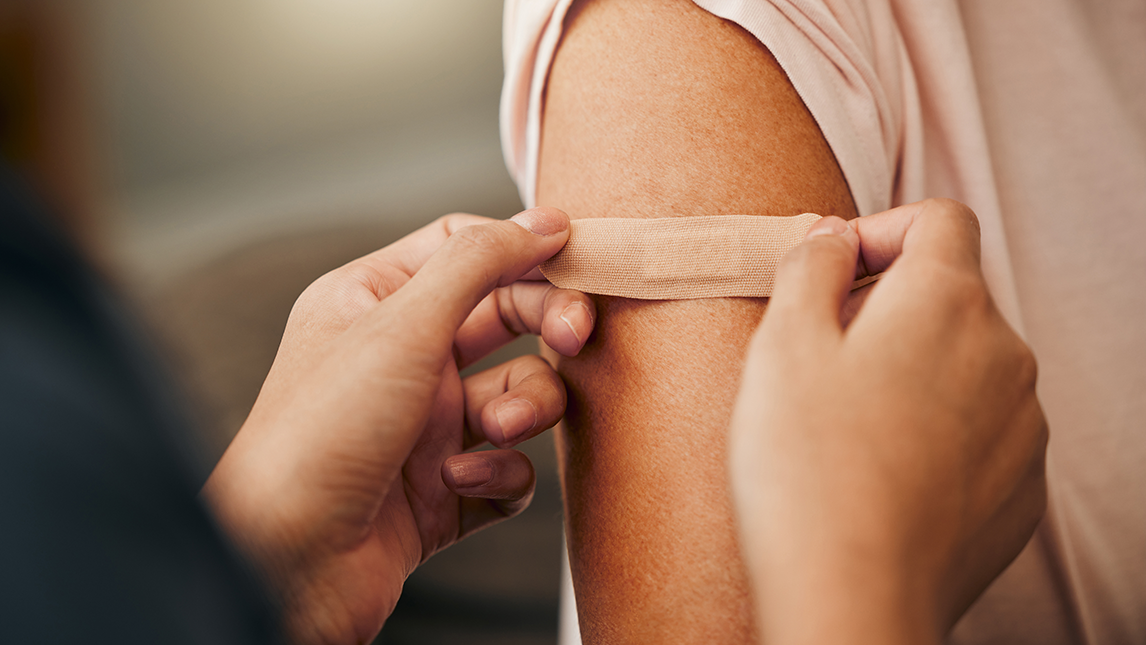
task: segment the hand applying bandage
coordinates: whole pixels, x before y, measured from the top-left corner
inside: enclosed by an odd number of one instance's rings
[[[249,418],[202,490],[224,527],[282,596],[288,635],[299,642],[369,642],[394,607],[406,576],[435,552],[484,527],[521,511],[533,496],[534,472],[526,456],[508,448],[555,424],[565,410],[565,390],[555,372],[538,357],[527,356],[462,380],[458,371],[524,332],[539,335],[558,352],[574,356],[592,331],[595,309],[587,296],[544,283],[534,267],[561,249],[568,237],[568,218],[554,209],[532,209],[503,222],[467,215],[450,215],[385,248],[323,276],[303,293],[292,311],[276,360]],[[465,452],[487,441],[502,450]]]
[[[1048,428],[1035,393],[1035,362],[1028,348],[1003,319],[991,299],[979,267],[979,228],[974,214],[954,201],[930,200],[848,222],[829,217],[811,228],[807,240],[782,261],[767,312],[751,344],[731,427],[731,478],[740,524],[741,545],[752,575],[760,633],[769,644],[809,643],[939,643],[968,606],[1023,548],[1041,517],[1046,501],[1044,462]],[[854,277],[885,271],[882,275],[845,329],[840,314]]]

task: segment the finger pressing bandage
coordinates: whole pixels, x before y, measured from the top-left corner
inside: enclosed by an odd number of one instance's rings
[[[723,297],[771,297],[777,266],[784,255],[803,241],[807,232],[821,216],[807,213],[791,217],[733,215],[647,219],[629,218],[578,219],[571,222],[569,241],[559,253],[541,265],[542,274],[554,285],[587,293],[642,299],[693,299]]]

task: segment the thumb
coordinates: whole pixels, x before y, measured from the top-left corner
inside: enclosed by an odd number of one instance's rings
[[[569,219],[562,211],[550,208],[537,208],[525,211],[508,220],[466,227],[454,232],[405,285],[383,302],[383,308],[391,313],[386,318],[388,336],[402,340],[403,345],[428,350],[427,354],[445,356],[453,344],[458,329],[481,300],[495,288],[511,284],[560,250],[568,240]]]
[[[773,327],[781,327],[782,336],[787,337],[810,332],[842,334],[840,310],[855,278],[860,237],[848,223],[837,217],[827,217],[818,222],[810,229],[804,242],[786,255],[778,267],[775,284],[765,317],[766,324]]]

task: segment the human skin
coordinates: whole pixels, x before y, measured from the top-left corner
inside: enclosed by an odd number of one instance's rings
[[[730,472],[740,521],[743,550],[751,569],[763,641],[773,644],[939,644],[969,605],[1026,545],[1045,509],[1047,424],[1035,392],[1036,370],[1033,355],[1001,316],[991,299],[979,267],[979,229],[973,212],[955,201],[929,200],[851,222],[830,218],[814,225],[807,241],[782,261],[769,308],[751,344],[731,428]],[[840,309],[854,277],[886,271],[854,317],[842,324]]]
[[[600,318],[594,336],[575,360],[562,358],[555,364],[569,387],[570,403],[559,447],[567,515],[567,537],[582,636],[586,643],[746,643],[756,639],[750,585],[740,555],[726,472],[726,435],[746,347],[765,307],[762,300],[728,299],[653,302],[597,297]],[[549,76],[539,166],[538,203],[559,207],[574,217],[656,217],[732,214],[787,216],[808,212],[852,218],[856,213],[844,177],[814,121],[769,52],[746,32],[685,2],[599,0],[575,4]]]
[[[508,448],[555,424],[564,410],[565,393],[555,372],[538,357],[524,357],[462,380],[458,371],[524,332],[537,334],[567,355],[576,354],[593,329],[593,303],[584,295],[544,283],[535,267],[562,248],[568,236],[568,217],[553,209],[532,209],[507,222],[467,215],[450,215],[392,245],[323,276],[301,295],[290,315],[279,352],[250,415],[201,491],[225,530],[256,565],[282,601],[286,634],[297,643],[370,643],[394,607],[406,576],[434,553],[484,527],[520,512],[532,498],[535,474],[526,456]],[[502,450],[464,453],[487,441]]]

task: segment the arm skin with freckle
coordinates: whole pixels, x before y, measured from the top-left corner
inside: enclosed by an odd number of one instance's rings
[[[559,446],[566,503],[568,542],[584,643],[743,643],[756,641],[748,579],[740,558],[726,472],[726,435],[746,348],[766,304],[759,300],[637,301],[600,296],[596,334],[577,358],[554,358],[571,394]],[[788,216],[809,212],[852,219],[857,214],[847,184],[819,128],[769,51],[744,30],[686,2],[598,0],[578,3],[567,16],[564,36],[549,75],[544,112],[537,203],[561,208],[574,217],[652,217],[739,214]]]

